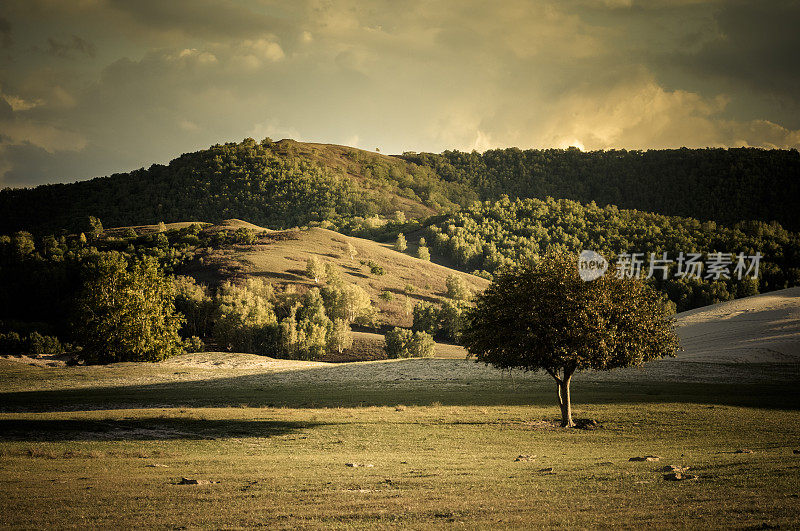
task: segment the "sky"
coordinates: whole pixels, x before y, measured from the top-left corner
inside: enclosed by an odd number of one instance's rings
[[[624,0],[380,1],[364,0],[3,0],[0,4],[0,188],[80,180],[167,162],[183,153],[249,137],[342,144],[385,153],[503,148],[649,149],[687,147],[732,147],[799,148],[800,140],[800,1]]]

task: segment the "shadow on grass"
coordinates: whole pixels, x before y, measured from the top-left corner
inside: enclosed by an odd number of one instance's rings
[[[57,390],[0,392],[0,412],[182,407],[294,407],[307,408],[413,405],[422,406],[435,404],[466,406],[534,405],[550,407],[556,403],[555,385],[548,376],[520,379],[473,379],[433,372],[438,378],[425,378],[414,372],[389,374],[381,370],[381,364],[359,364],[359,379],[342,379],[350,365],[336,365],[320,368],[299,369],[280,375],[267,373],[201,380]],[[572,387],[573,403],[577,405],[659,403],[688,403],[743,406],[785,410],[800,409],[800,388],[795,381],[749,384],[727,383],[674,383],[639,381],[603,381],[577,380]],[[394,365],[402,367],[421,360],[407,360]]]
[[[0,441],[80,441],[103,440],[155,440],[178,439],[201,440],[235,437],[252,437],[267,438],[295,433],[323,424],[311,422],[293,422],[253,420],[252,421],[219,419],[211,420],[179,418],[138,418],[120,420],[116,419],[86,420],[71,419],[57,420],[35,419],[0,419]]]

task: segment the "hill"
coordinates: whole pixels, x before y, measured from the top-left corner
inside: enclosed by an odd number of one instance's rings
[[[587,204],[569,200],[503,199],[496,201],[484,201],[450,215],[429,219],[423,229],[408,238],[424,235],[436,255],[449,258],[457,268],[491,274],[501,267],[524,260],[536,260],[549,251],[567,250],[578,253],[585,249],[595,250],[610,260],[614,272],[615,257],[621,253],[643,253],[642,275],[647,277],[650,252],[660,258],[665,251],[672,262],[666,280],[654,274],[653,283],[669,295],[679,312],[739,297],[800,285],[800,234],[786,230],[776,223],[749,221],[729,226],[687,218]],[[679,253],[702,253],[704,264],[713,252],[753,255],[761,253],[757,281],[750,276],[733,274],[735,263],[728,268],[728,278],[708,278],[708,269],[703,269],[701,278],[690,276],[679,278],[676,271]]]
[[[73,314],[86,279],[97,261],[114,254],[128,261],[150,256],[174,277],[175,304],[187,319],[181,333],[198,345],[200,338],[213,346],[224,349],[315,359],[352,359],[384,358],[381,335],[357,334],[355,346],[332,346],[333,325],[355,323],[363,331],[377,332],[398,326],[411,327],[413,307],[419,303],[442,304],[446,298],[448,277],[458,277],[470,291],[481,291],[489,282],[480,278],[396,251],[387,245],[317,227],[276,231],[234,218],[217,224],[179,222],[167,224],[110,228],[90,235],[35,239],[28,234],[0,237],[0,349],[10,352],[63,351],[58,345],[35,347],[44,341],[74,341]],[[306,350],[295,352],[278,344],[277,334],[290,325],[298,332],[296,343]],[[306,271],[309,260],[316,259],[320,272],[311,277]],[[448,323],[455,323],[452,311]]]
[[[800,155],[797,150],[767,150],[755,148],[719,148],[634,151],[618,150],[583,152],[575,148],[566,149],[524,150],[510,148],[468,153],[449,151],[439,154],[405,154],[404,160],[432,168],[444,181],[466,185],[484,200],[497,199],[504,194],[512,198],[563,198],[677,216],[689,217],[732,225],[741,220],[777,221],[790,230],[800,230],[800,212],[796,207],[800,197]]]
[[[46,185],[31,189],[6,189],[0,192],[0,234],[26,230],[37,234],[88,231],[87,216],[96,216],[107,226],[128,226],[200,219],[215,223],[231,218],[246,219],[258,225],[279,229],[323,221],[336,222],[345,218],[393,215],[398,210],[407,218],[423,218],[440,211],[452,209],[473,197],[465,193],[459,184],[442,182],[431,170],[399,159],[343,146],[299,143],[290,140],[257,142],[248,138],[241,143],[229,143],[182,155],[166,165],[154,165],[149,168],[75,183]]]
[[[239,244],[204,250],[200,255],[203,261],[196,260],[178,271],[209,283],[216,283],[226,278],[259,278],[267,280],[281,290],[292,284],[302,291],[317,285],[305,273],[306,263],[309,258],[316,256],[323,262],[335,264],[341,272],[343,280],[363,288],[380,311],[378,325],[411,327],[411,316],[406,313],[404,307],[406,296],[413,305],[422,301],[440,303],[446,296],[446,278],[451,275],[459,275],[473,292],[483,290],[488,284],[488,280],[458,271],[393,250],[389,245],[365,239],[347,236],[323,228],[312,228],[305,230],[269,231],[261,234],[252,245]],[[227,220],[220,225],[208,227],[209,232],[251,225],[237,220]],[[348,244],[352,245],[357,253],[352,259],[348,254]]]
[[[490,150],[482,154],[447,151],[439,155],[426,153],[388,156],[339,145],[246,139],[240,143],[228,143],[181,155],[167,164],[69,184],[44,185],[33,189],[5,189],[0,192],[0,234],[24,230],[37,234],[88,231],[87,218],[94,215],[108,226],[127,226],[200,219],[215,223],[234,217],[276,230],[321,222],[356,233],[358,228],[374,225],[372,216],[392,217],[401,211],[403,219],[421,219],[471,205],[474,200],[557,197],[732,224],[742,220],[777,221],[791,230],[800,230],[797,204],[800,199],[800,156],[796,150],[716,149],[581,152],[577,150]]]
[[[678,355],[681,361],[725,363],[800,363],[800,287],[786,289],[721,303],[679,314],[677,318],[679,335],[685,351]]]

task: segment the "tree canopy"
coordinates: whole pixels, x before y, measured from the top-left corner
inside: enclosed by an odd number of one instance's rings
[[[723,223],[731,225],[742,220],[777,221],[790,230],[800,230],[800,213],[796,206],[800,198],[800,155],[797,150],[768,150],[756,148],[738,148],[674,149],[639,151],[617,150],[583,152],[577,149],[528,149],[508,148],[488,150],[483,153],[448,151],[438,154],[425,153],[403,155],[404,159],[432,169],[445,181],[462,185],[484,200],[498,199],[502,194],[514,198],[539,198],[554,197],[661,213]]]
[[[513,198],[563,198],[732,224],[742,220],[777,221],[790,230],[800,230],[797,204],[800,199],[800,156],[796,150],[768,150],[749,148],[582,152],[576,149],[521,150],[514,148],[468,153],[450,151],[389,157],[346,147],[305,144],[288,140],[277,142],[246,139],[240,143],[227,143],[179,156],[170,163],[75,183],[46,185],[30,189],[5,189],[0,191],[0,234],[26,230],[38,235],[64,230],[89,234],[101,227],[86,224],[88,215],[101,219],[106,226],[122,226],[193,220],[215,222],[234,217],[276,229],[324,221],[347,231],[355,218],[364,221],[378,214],[398,225],[435,214],[444,214],[479,200],[498,200],[503,194]]]
[[[645,273],[649,264],[650,253],[660,256],[665,251],[674,259],[680,252],[708,254],[714,252],[754,254],[758,251],[763,256],[758,278],[716,278],[676,277],[674,263],[667,279],[659,277],[650,279],[651,283],[670,297],[679,312],[740,297],[800,285],[800,235],[786,230],[777,224],[754,221],[740,222],[730,227],[690,218],[673,217],[647,212],[619,209],[614,206],[600,207],[593,203],[586,204],[564,199],[512,199],[505,197],[495,201],[476,202],[470,208],[432,220],[425,230],[436,254],[455,262],[459,268],[488,277],[505,267],[537,259],[550,252],[579,252],[585,249],[597,251],[609,260],[621,253],[643,252],[645,256]]]
[[[182,351],[180,338],[178,332],[184,318],[174,310],[174,285],[160,270],[156,261],[149,257],[129,263],[121,254],[109,253],[98,257],[86,267],[87,281],[77,303],[75,324],[83,350],[80,355],[88,363],[106,363],[128,361],[158,361]]]
[[[672,317],[668,313],[665,297],[638,279],[632,278],[621,279],[608,274],[589,282],[583,281],[578,274],[578,255],[564,253],[549,255],[536,264],[525,263],[498,276],[485,292],[477,296],[475,308],[468,311],[462,341],[469,353],[481,361],[499,368],[516,368],[526,370],[544,370],[556,380],[563,426],[573,426],[569,389],[571,378],[576,371],[589,369],[604,370],[637,365],[662,357],[674,355],[679,346]]]

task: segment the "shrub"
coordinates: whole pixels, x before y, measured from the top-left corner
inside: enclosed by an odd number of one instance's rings
[[[438,308],[433,304],[426,302],[420,302],[413,308],[413,330],[425,332],[433,336],[439,331],[440,325],[440,313]]]
[[[452,299],[457,301],[461,301],[469,299],[471,295],[471,293],[464,280],[459,276],[451,273],[446,280],[447,296]]]
[[[340,354],[346,349],[350,348],[353,343],[353,338],[351,329],[349,323],[343,319],[336,319],[332,325],[328,332],[327,347],[329,350],[338,352]]]
[[[466,304],[462,302],[448,300],[444,302],[439,310],[439,325],[441,329],[442,336],[447,339],[456,342],[460,341],[464,325],[464,312],[466,308]]]
[[[403,328],[396,327],[386,332],[384,337],[385,341],[385,350],[388,358],[393,359],[411,357],[407,347],[414,334],[410,330]]]
[[[258,239],[256,234],[254,230],[244,227],[240,227],[234,231],[233,238],[234,242],[240,244],[245,244],[250,245],[255,243]]]
[[[22,354],[26,349],[24,341],[17,332],[12,331],[5,333],[0,333],[0,353],[5,354]]]
[[[186,352],[191,353],[201,352],[205,351],[205,344],[198,336],[192,336],[184,340],[183,347]]]
[[[259,279],[249,279],[240,285],[226,282],[221,285],[215,297],[217,319],[214,325],[214,338],[221,347],[243,352],[262,354],[274,351],[274,345],[267,344],[275,335],[270,329],[278,324],[272,303],[273,291],[269,283]]]
[[[435,353],[435,343],[431,335],[424,332],[414,332],[409,346],[409,350],[411,357],[432,357]]]
[[[404,252],[407,248],[407,244],[406,239],[402,233],[398,234],[398,235],[394,245],[394,249],[399,252]]]
[[[374,318],[374,310],[369,294],[362,288],[356,284],[342,283],[325,286],[322,291],[322,295],[327,315],[332,319],[344,319],[350,323],[355,322],[362,324],[369,324]]]
[[[319,284],[321,281],[325,280],[326,274],[324,266],[317,256],[312,256],[307,260],[306,267],[305,271],[307,276],[312,279],[315,283]]]
[[[386,301],[392,301],[394,298],[393,293],[387,290],[383,290],[379,295],[379,298]]]
[[[184,276],[175,276],[173,282],[176,292],[175,301],[176,309],[187,318],[181,333],[186,336],[206,336],[211,334],[215,308],[213,301],[205,285],[196,283],[192,277]]]
[[[435,343],[431,335],[424,332],[413,332],[407,329],[397,327],[385,333],[385,348],[388,359],[419,357],[433,357],[435,350]]]
[[[331,262],[326,262],[324,268],[325,277],[328,284],[338,284],[343,282],[342,276],[340,270],[337,265]]]
[[[56,336],[41,335],[39,332],[33,331],[28,338],[27,352],[37,355],[42,354],[62,354],[66,351]]]
[[[370,269],[371,274],[379,276],[385,275],[385,271],[383,267],[376,263],[370,260],[367,264]]]

